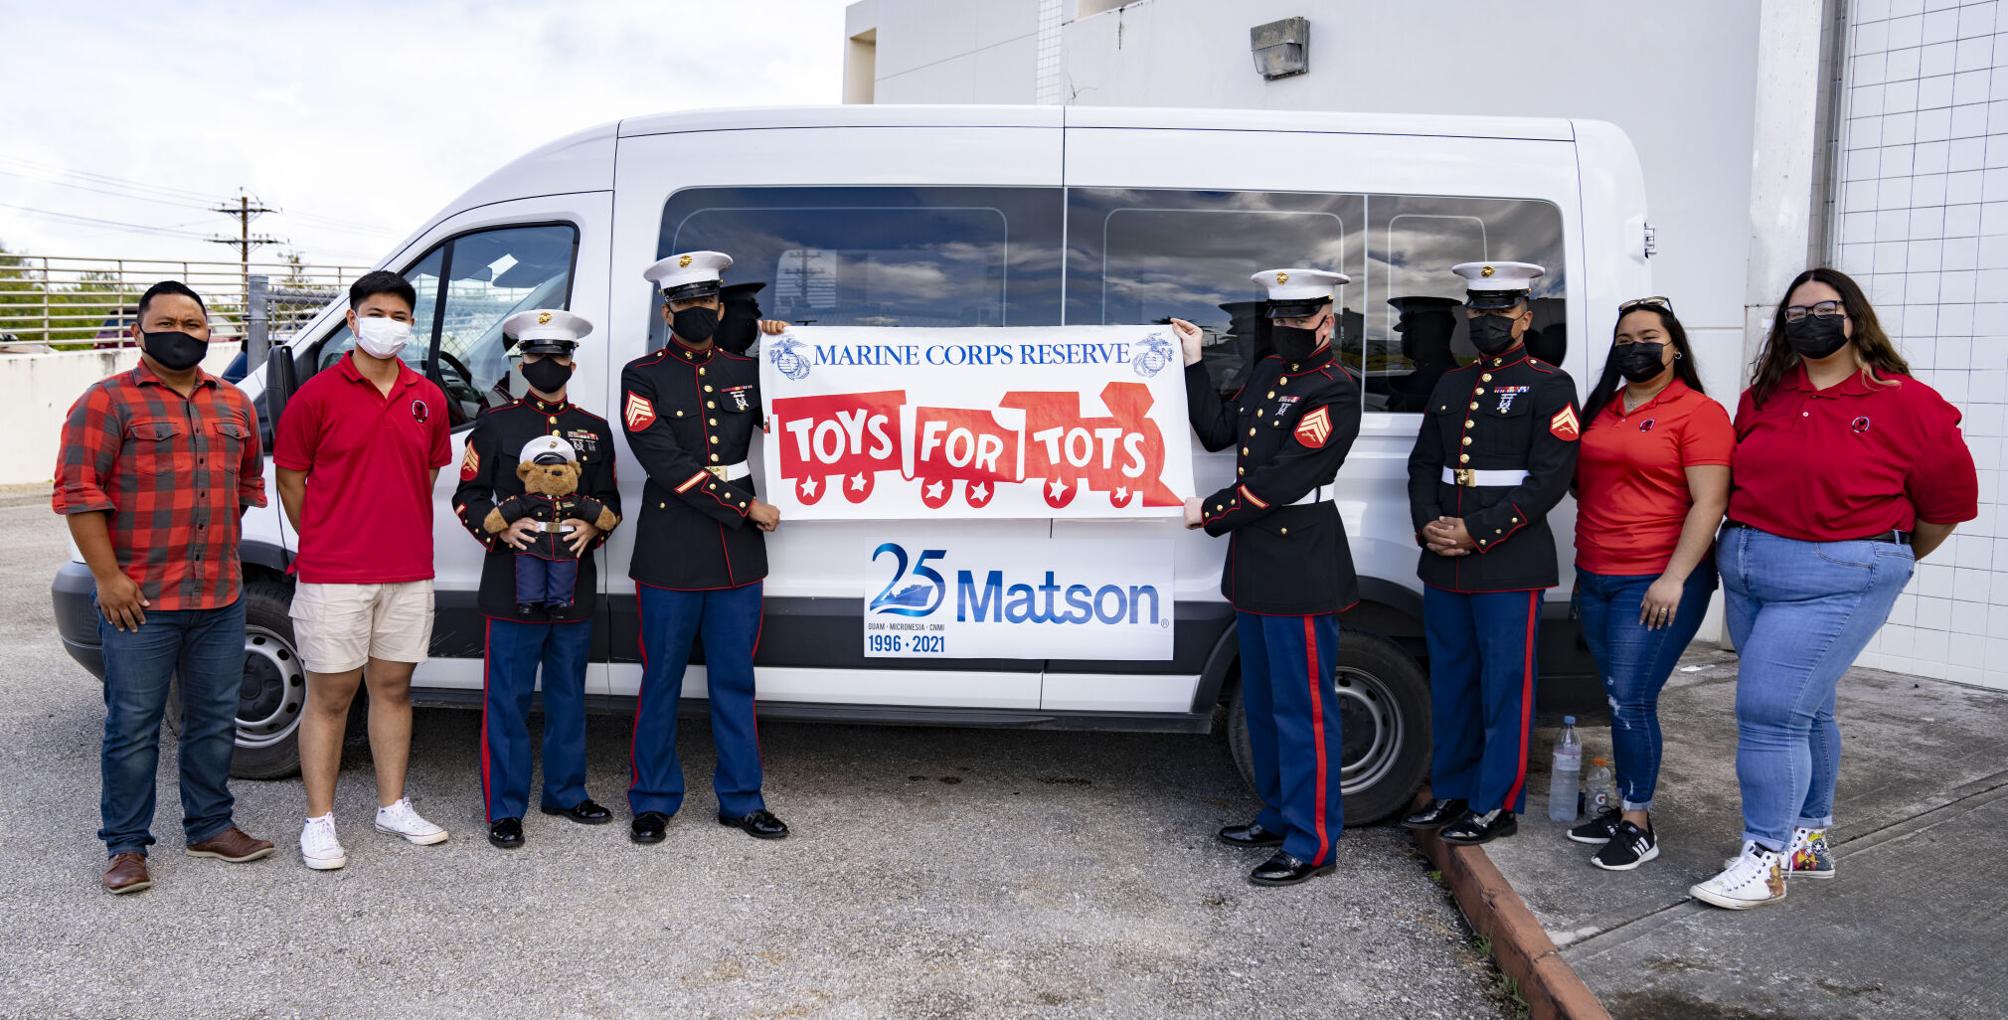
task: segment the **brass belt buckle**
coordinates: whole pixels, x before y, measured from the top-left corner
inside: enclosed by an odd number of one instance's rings
[[[1454,476],[1456,480],[1456,484],[1463,487],[1476,487],[1475,469],[1461,468],[1455,470]]]
[[[727,466],[710,465],[704,469],[720,480],[729,480]]]

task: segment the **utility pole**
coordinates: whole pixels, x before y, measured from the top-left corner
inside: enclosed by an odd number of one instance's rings
[[[250,232],[250,222],[255,216],[277,211],[267,207],[241,190],[235,203],[227,201],[211,210],[238,219],[239,233],[237,237],[218,236],[210,238],[211,242],[237,247],[240,255],[240,298],[248,305],[250,286],[249,262],[252,249],[261,246],[284,243],[281,239],[264,234],[254,235]],[[246,306],[243,311],[248,314],[250,310]]]

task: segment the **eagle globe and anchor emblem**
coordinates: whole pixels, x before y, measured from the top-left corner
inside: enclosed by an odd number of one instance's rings
[[[804,346],[800,341],[782,334],[774,340],[766,353],[770,362],[785,378],[796,381],[804,380],[811,372],[811,361],[801,351]]]
[[[1131,359],[1131,366],[1138,376],[1152,378],[1171,365],[1177,352],[1171,342],[1160,333],[1153,332],[1139,342],[1140,351]]]

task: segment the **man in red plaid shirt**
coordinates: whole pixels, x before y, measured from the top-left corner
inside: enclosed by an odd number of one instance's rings
[[[238,546],[242,511],[265,503],[256,412],[243,393],[199,368],[210,339],[205,307],[198,295],[177,281],[162,281],[144,293],[133,332],[143,349],[139,366],[95,383],[73,404],[63,430],[52,501],[96,580],[107,711],[101,753],[101,838],[110,857],[101,884],[114,895],[150,887],[146,856],[154,807],[159,728],[177,666],[183,710],[178,759],[187,854],[239,863],[269,856],[274,844],[245,835],[233,822],[234,799],[228,788],[244,655],[245,623]]]

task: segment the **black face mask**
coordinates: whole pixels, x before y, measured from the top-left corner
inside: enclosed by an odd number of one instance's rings
[[[1469,321],[1469,336],[1474,347],[1483,355],[1494,356],[1502,353],[1511,348],[1516,342],[1512,332],[1514,319],[1488,314]]]
[[[1276,353],[1286,361],[1298,362],[1308,358],[1317,352],[1319,343],[1316,329],[1285,326],[1271,323],[1271,340]]]
[[[208,343],[183,331],[165,331],[161,332],[143,332],[142,337],[142,350],[169,371],[185,371],[199,364],[207,352]]]
[[[700,345],[712,339],[719,327],[719,312],[713,308],[698,306],[674,312],[672,316],[671,328],[674,335],[693,345]]]
[[[1665,368],[1663,361],[1664,344],[1660,342],[1635,342],[1618,346],[1612,355],[1612,359],[1621,375],[1629,382],[1640,383],[1658,376]]]
[[[527,383],[536,391],[548,394],[556,393],[566,385],[574,370],[574,366],[560,363],[548,357],[534,362],[526,362],[522,365],[521,372]]]
[[[1844,322],[1840,315],[1825,317],[1810,315],[1795,322],[1788,321],[1784,327],[1785,339],[1790,347],[1803,358],[1818,360],[1830,356],[1847,344],[1848,340],[1844,330]]]

